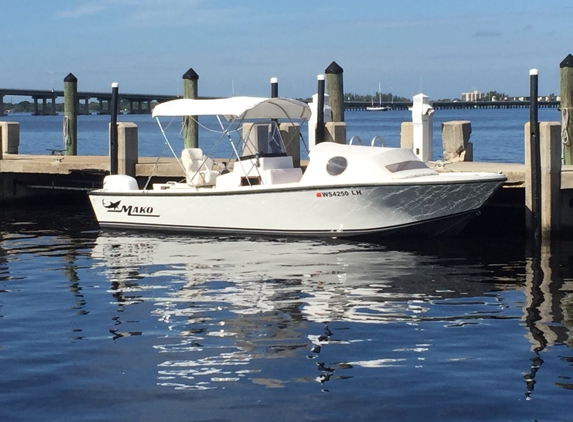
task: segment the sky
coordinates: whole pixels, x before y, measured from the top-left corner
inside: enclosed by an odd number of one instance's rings
[[[528,96],[531,68],[539,69],[539,95],[559,94],[559,64],[573,49],[573,2],[569,0],[432,0],[240,0],[0,0],[3,39],[0,43],[0,88],[63,90],[63,80],[71,72],[78,80],[78,91],[111,92],[111,82],[118,82],[123,93],[181,95],[183,91],[182,75],[192,68],[199,76],[198,91],[200,96],[226,96],[239,95],[270,96],[270,78],[278,78],[279,96],[307,99],[317,91],[317,78],[334,61],[343,69],[344,92],[368,95],[379,90],[408,98],[423,92],[432,100],[461,98],[461,92],[496,91],[512,96]]]

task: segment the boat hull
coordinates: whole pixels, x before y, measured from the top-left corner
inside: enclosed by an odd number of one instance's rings
[[[100,226],[106,228],[154,230],[162,231],[300,236],[350,237],[394,234],[453,235],[463,228],[474,214],[503,182],[498,179],[458,183],[365,185],[320,187],[304,187],[260,189],[249,188],[233,191],[200,190],[183,192],[143,191],[111,192],[100,190],[90,192],[90,200]]]

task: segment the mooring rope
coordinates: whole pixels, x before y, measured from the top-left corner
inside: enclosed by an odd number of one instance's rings
[[[569,146],[571,145],[571,140],[569,137],[568,131],[569,121],[569,108],[565,107],[563,107],[561,111],[562,117],[562,131],[561,135],[562,137],[562,141],[564,145]]]

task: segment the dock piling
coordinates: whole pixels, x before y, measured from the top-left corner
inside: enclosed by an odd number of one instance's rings
[[[560,64],[560,102],[563,132],[563,160],[565,165],[573,164],[573,150],[572,146],[573,136],[573,57],[570,53]]]
[[[538,85],[538,69],[530,69],[530,109],[529,142],[530,159],[529,163],[531,179],[531,188],[530,192],[531,198],[531,211],[530,215],[531,221],[531,234],[534,240],[541,240],[541,160],[540,156],[541,152],[539,142],[539,129],[537,105]]]
[[[442,131],[443,160],[447,162],[468,161],[473,161],[473,144],[469,141],[472,129],[471,128],[471,121],[446,121],[448,122],[443,122],[441,127]]]
[[[136,165],[138,161],[138,128],[136,124],[132,122],[121,122],[117,124],[118,142],[118,174],[127,175],[134,177],[136,176]]]
[[[325,94],[325,75],[321,74],[317,76],[318,86],[317,109],[317,120],[316,125],[315,144],[319,143],[324,142],[324,135],[325,131],[324,120],[324,106],[325,102],[324,98]]]
[[[64,111],[63,134],[63,140],[65,151],[65,155],[77,155],[77,118],[79,102],[77,90],[77,78],[70,72],[64,79]]]
[[[199,141],[197,116],[184,116],[182,120],[184,139],[184,148],[199,148]],[[183,98],[198,99],[198,82],[199,76],[191,67],[183,76]]]
[[[278,96],[278,78],[274,77],[270,79],[271,87],[271,98],[277,98]]]
[[[8,122],[2,121],[0,124],[0,159],[2,159],[2,153],[11,154],[18,154],[20,135],[20,126],[18,122]]]
[[[117,125],[118,103],[118,90],[119,84],[115,82],[112,85],[111,110],[111,117],[109,137],[110,170],[110,174],[114,175],[118,173],[118,129]]]
[[[343,79],[343,69],[334,61],[325,69],[326,79],[326,84],[327,92],[332,113],[332,122],[344,122],[344,102]]]

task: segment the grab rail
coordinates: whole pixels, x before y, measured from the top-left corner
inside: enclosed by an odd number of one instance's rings
[[[381,144],[380,146],[383,147],[385,146],[385,142],[382,136],[378,135],[374,137],[371,142],[371,146],[375,146],[375,142],[378,140],[380,140]]]
[[[362,145],[362,141],[360,137],[356,135],[352,137],[349,141],[349,145],[353,145],[353,141],[356,139],[360,145]]]

